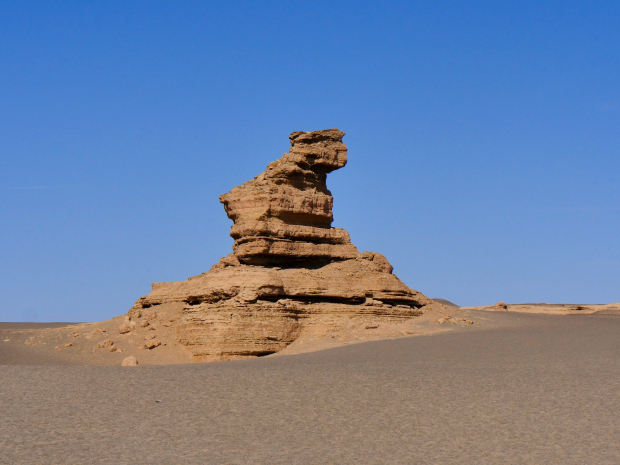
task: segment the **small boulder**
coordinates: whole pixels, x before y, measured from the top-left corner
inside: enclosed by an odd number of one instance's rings
[[[129,356],[129,357],[124,358],[121,364],[122,367],[129,366],[136,366],[139,364],[138,363],[137,359],[133,356]]]
[[[105,348],[112,347],[114,343],[114,341],[110,340],[105,340],[98,343],[98,348]]]
[[[130,332],[132,330],[132,326],[127,322],[122,323],[119,328],[119,333],[121,334],[125,334]]]
[[[506,303],[501,301],[496,304],[496,308],[499,310],[507,310],[508,307]]]
[[[146,342],[143,347],[150,350],[157,347],[161,345],[161,341],[156,339],[155,340],[151,340]]]

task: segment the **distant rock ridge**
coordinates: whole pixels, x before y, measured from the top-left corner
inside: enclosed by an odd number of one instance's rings
[[[266,171],[219,198],[233,224],[230,235],[234,238],[233,253],[223,258],[207,272],[182,282],[154,283],[151,294],[139,299],[129,313],[129,318],[137,321],[145,308],[156,312],[158,306],[167,312],[178,311],[180,316],[175,328],[177,341],[186,346],[196,361],[227,360],[278,352],[297,339],[303,331],[326,334],[353,321],[405,320],[421,314],[433,302],[422,294],[409,288],[392,273],[392,266],[382,254],[370,252],[360,253],[352,243],[346,230],[331,227],[333,198],[326,184],[327,174],[346,165],[347,149],[342,140],[345,134],[336,128],[312,132],[292,132],[289,152],[267,166]]]

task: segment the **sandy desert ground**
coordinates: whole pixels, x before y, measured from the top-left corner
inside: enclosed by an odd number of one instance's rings
[[[592,312],[568,309],[561,315],[515,311],[509,306],[509,311],[462,310],[474,324],[439,324],[435,318],[417,322],[417,333],[359,344],[315,340],[315,350],[333,343],[340,347],[237,361],[196,364],[118,367],[122,355],[99,348],[89,355],[94,363],[84,367],[82,356],[64,358],[69,351],[50,349],[35,335],[60,328],[16,328],[17,324],[3,324],[0,375],[0,463],[101,464],[158,463],[302,463],[501,463],[614,464],[620,462],[620,317],[614,306]],[[3,342],[9,333],[32,343]],[[81,336],[58,338],[76,342]]]

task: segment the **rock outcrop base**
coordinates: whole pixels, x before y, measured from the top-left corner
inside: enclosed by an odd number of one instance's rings
[[[281,350],[298,338],[302,332],[328,333],[355,319],[374,321],[409,319],[421,314],[432,301],[420,293],[409,288],[392,273],[392,266],[382,254],[370,252],[360,253],[352,243],[346,230],[331,227],[333,198],[326,184],[327,173],[346,166],[348,150],[342,141],[344,133],[336,129],[291,133],[289,152],[267,166],[266,171],[219,198],[233,224],[230,235],[234,240],[233,253],[223,258],[207,272],[182,282],[154,283],[152,293],[139,299],[129,312],[127,327],[131,332],[131,322],[139,322],[145,312],[172,311],[181,313],[175,325],[177,342],[185,346],[196,361],[227,360],[272,354]]]

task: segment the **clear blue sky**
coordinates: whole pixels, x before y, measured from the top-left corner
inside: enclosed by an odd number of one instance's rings
[[[105,319],[126,312],[136,299],[150,291],[151,282],[181,280],[207,270],[231,250],[230,225],[217,196],[263,171],[266,165],[287,151],[289,132],[337,127],[345,132],[350,164],[327,178],[335,200],[335,226],[346,228],[359,249],[384,253],[403,282],[431,297],[443,297],[462,305],[529,302],[620,302],[620,1],[493,1],[210,2],[150,1],[0,2],[0,321],[89,321]]]

